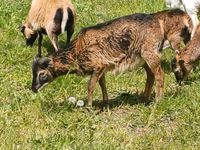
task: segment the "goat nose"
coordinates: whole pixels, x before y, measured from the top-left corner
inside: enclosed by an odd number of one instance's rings
[[[39,91],[34,87],[31,88],[34,93],[37,93]]]

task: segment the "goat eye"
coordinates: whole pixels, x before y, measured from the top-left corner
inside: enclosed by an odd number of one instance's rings
[[[21,27],[21,31],[23,34],[25,30],[25,26]]]
[[[47,75],[44,73],[40,73],[39,76],[39,80],[44,81],[47,79]]]

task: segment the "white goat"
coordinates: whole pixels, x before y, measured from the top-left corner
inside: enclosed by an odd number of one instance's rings
[[[58,51],[59,47],[58,42],[58,35],[59,35],[65,31],[67,31],[67,40],[66,44],[68,44],[74,31],[75,22],[76,18],[76,12],[74,7],[70,0],[32,0],[31,7],[25,21],[22,25],[21,31],[23,34],[26,40],[26,44],[32,46],[36,39],[39,34],[38,43],[38,56],[41,56],[42,34],[47,34],[56,51]]]
[[[165,0],[167,8],[179,8],[187,12],[190,17],[191,17],[193,23],[192,38],[193,36],[195,31],[199,23],[198,16],[197,17],[198,10],[200,7],[200,0]]]

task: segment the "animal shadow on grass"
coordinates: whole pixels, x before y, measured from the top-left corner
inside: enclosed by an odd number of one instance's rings
[[[143,97],[142,98],[141,94],[135,93],[134,94],[130,93],[122,92],[124,93],[120,93],[117,97],[113,99],[109,99],[109,103],[108,105],[109,109],[111,109],[124,105],[129,105],[131,106],[139,104],[149,105],[151,101],[145,101]],[[94,101],[93,103],[93,107],[102,109],[102,108],[106,106],[106,104],[101,101],[103,100],[97,100],[99,101]]]
[[[117,97],[113,99],[109,99],[109,103],[110,104],[106,105],[101,101],[103,100],[97,100],[93,101],[93,105],[92,109],[97,111],[98,112],[97,114],[101,112],[108,106],[110,110],[111,110],[117,107],[125,105],[129,105],[131,106],[139,104],[149,105],[151,101],[144,101],[143,97],[140,94],[136,93],[133,94],[124,92],[125,93],[120,93]],[[54,113],[59,114],[63,112],[72,112],[77,109],[75,105],[71,104],[67,101],[66,100],[61,102],[53,101],[53,100],[51,101],[43,101],[41,102],[41,106],[43,111],[49,114]],[[85,106],[82,108],[88,110],[87,106]]]

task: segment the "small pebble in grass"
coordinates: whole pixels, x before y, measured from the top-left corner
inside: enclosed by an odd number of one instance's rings
[[[79,107],[83,107],[84,105],[84,101],[82,100],[78,100],[76,105]]]
[[[69,102],[75,105],[77,101],[78,100],[74,97],[69,97],[68,100]]]

